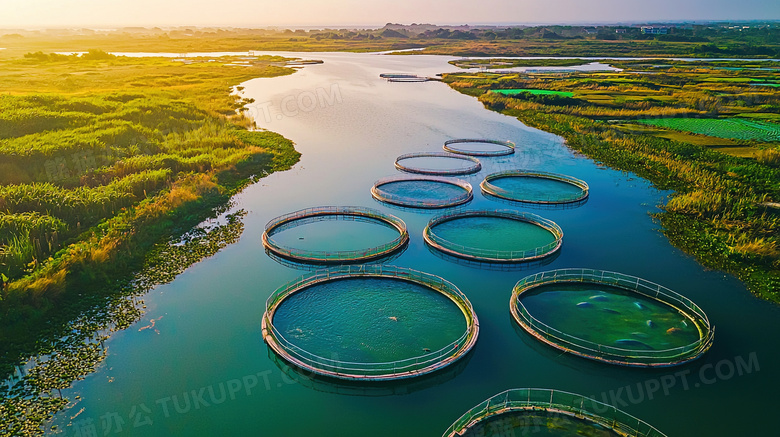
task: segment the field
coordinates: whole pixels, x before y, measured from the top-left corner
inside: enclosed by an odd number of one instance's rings
[[[749,289],[762,298],[780,303],[780,213],[776,206],[780,197],[780,96],[766,88],[750,86],[757,81],[774,80],[774,70],[741,69],[738,61],[690,63],[660,60],[653,64],[642,61],[620,61],[614,65],[626,69],[620,73],[520,74],[514,73],[501,76],[470,73],[445,75],[443,80],[455,89],[477,98],[488,108],[516,117],[530,126],[563,136],[569,146],[613,167],[633,172],[652,181],[658,188],[675,190],[658,218],[671,242],[699,259],[704,265],[732,272],[746,283]],[[568,92],[569,96],[502,93],[503,89],[529,89]],[[735,70],[723,70],[724,65]]]
[[[675,118],[638,120],[640,123],[713,137],[743,140],[752,140],[764,142],[780,141],[780,124],[775,123],[755,121],[737,118],[717,119]]]
[[[501,89],[490,91],[504,95],[515,95],[523,93],[529,93],[533,95],[553,95],[569,97],[573,97],[574,93],[570,92],[558,91],[545,90],[537,89]]]

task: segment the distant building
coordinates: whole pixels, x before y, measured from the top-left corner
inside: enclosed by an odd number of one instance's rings
[[[615,33],[620,34],[624,34],[628,31],[625,29],[620,28],[615,30]]]
[[[642,26],[640,31],[644,34],[667,34],[668,32],[668,28],[664,27]]]

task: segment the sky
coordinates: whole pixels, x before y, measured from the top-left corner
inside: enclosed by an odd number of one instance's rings
[[[775,0],[456,0],[161,0],[0,0],[0,28],[161,26],[233,26],[237,27],[361,25],[379,27],[388,22],[408,24],[413,23],[456,24],[537,23],[606,23],[675,20],[780,20],[780,1]]]

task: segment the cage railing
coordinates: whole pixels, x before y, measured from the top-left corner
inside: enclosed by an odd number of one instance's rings
[[[457,154],[476,156],[500,156],[515,154],[515,143],[509,141],[505,141],[485,139],[454,139],[452,140],[445,141],[443,148],[445,151]],[[454,147],[451,145],[458,144],[462,144],[464,143],[472,143],[493,144],[503,146],[502,148],[495,150],[482,150],[465,150]]]
[[[265,335],[270,336],[283,351],[291,357],[316,371],[325,372],[334,376],[341,376],[356,379],[378,377],[385,379],[425,373],[435,370],[442,362],[454,360],[468,352],[476,340],[478,333],[478,320],[470,301],[456,286],[440,277],[411,269],[384,265],[354,265],[319,271],[313,274],[300,277],[280,287],[267,298],[264,319]],[[290,295],[320,283],[334,280],[361,277],[380,277],[404,280],[423,285],[448,297],[460,308],[466,320],[466,330],[461,336],[437,350],[417,356],[399,360],[384,362],[353,362],[324,357],[305,350],[287,339],[273,324],[273,316],[280,303]]]
[[[485,420],[498,415],[516,412],[542,410],[549,414],[560,414],[585,420],[613,430],[621,436],[640,437],[665,437],[665,435],[651,425],[611,405],[606,404],[585,396],[559,390],[535,388],[523,388],[504,391],[480,403],[469,410],[460,417],[444,432],[443,437],[452,437],[462,435],[470,428]]]
[[[465,181],[457,179],[448,179],[440,177],[430,176],[391,176],[377,181],[371,189],[371,193],[374,198],[380,201],[400,206],[422,208],[442,208],[461,205],[469,201],[473,198],[473,189],[471,184]],[[437,199],[433,200],[421,199],[390,193],[382,189],[382,185],[401,182],[413,182],[415,181],[432,182],[437,183],[446,184],[460,188],[463,192],[455,196],[444,199]]]
[[[563,230],[553,221],[531,213],[508,210],[477,210],[473,211],[458,212],[440,215],[432,219],[424,230],[424,239],[433,247],[461,256],[465,256],[475,259],[490,261],[519,261],[537,259],[551,254],[562,245]],[[498,250],[477,248],[456,243],[435,234],[434,227],[444,222],[463,217],[499,217],[522,221],[537,225],[549,231],[554,236],[554,241],[545,245],[531,249],[519,250]]]
[[[520,170],[509,170],[490,174],[486,176],[480,184],[481,191],[487,194],[504,199],[528,203],[554,204],[557,203],[569,203],[581,201],[588,197],[589,193],[589,187],[586,182],[570,176],[554,173],[540,171]],[[518,198],[514,192],[497,186],[490,182],[494,180],[507,177],[533,177],[554,180],[570,184],[579,188],[581,192],[576,194],[540,197],[536,197],[532,199],[524,199]]]
[[[337,262],[366,260],[389,255],[404,246],[409,240],[406,224],[399,218],[370,208],[358,207],[324,206],[304,209],[277,217],[267,223],[262,238],[265,247],[280,256],[303,261],[316,262]],[[371,219],[391,226],[397,230],[399,234],[395,239],[386,243],[364,249],[323,251],[309,250],[282,245],[275,242],[272,237],[274,233],[299,220],[324,216],[351,216]]]
[[[464,175],[476,173],[482,169],[482,165],[479,160],[474,157],[446,152],[416,152],[398,156],[395,162],[395,166],[398,170],[411,173],[434,175],[444,176],[449,175]],[[454,159],[471,163],[468,167],[449,169],[440,169],[420,167],[412,167],[402,164],[401,161],[407,160],[417,158],[439,158]]]
[[[567,351],[609,361],[614,361],[637,365],[668,365],[680,363],[698,357],[711,347],[714,337],[714,328],[701,308],[689,299],[667,288],[644,279],[620,273],[593,269],[560,269],[534,274],[522,279],[515,285],[510,303],[510,309],[514,318],[520,325],[547,340],[554,346]],[[540,285],[553,284],[563,282],[596,283],[612,286],[633,292],[661,302],[670,306],[694,323],[700,334],[698,340],[688,345],[674,348],[647,350],[629,349],[599,344],[558,330],[532,316],[521,300],[522,294]]]

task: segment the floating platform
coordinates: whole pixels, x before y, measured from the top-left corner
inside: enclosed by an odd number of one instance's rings
[[[447,254],[472,261],[510,263],[525,262],[539,260],[557,252],[562,244],[563,230],[554,222],[534,214],[509,210],[474,210],[441,215],[432,219],[425,228],[423,234],[425,242],[433,248]]]
[[[418,152],[399,156],[395,162],[395,166],[398,170],[409,173],[421,174],[439,176],[453,176],[473,174],[479,172],[482,168],[480,161],[473,157],[445,152]],[[431,159],[442,163],[455,160],[461,164],[467,165],[459,167],[433,166],[429,164],[426,166],[408,164],[411,160]]]
[[[489,174],[480,185],[481,190],[484,194],[511,201],[538,204],[564,204],[584,202],[589,195],[589,186],[585,181],[565,175],[547,172],[523,170],[511,170]]]
[[[410,269],[383,265],[369,266],[363,265],[324,270],[297,279],[278,288],[268,299],[262,321],[263,338],[272,350],[287,362],[305,371],[321,376],[354,381],[384,381],[401,380],[429,374],[443,369],[464,357],[473,347],[477,340],[479,329],[478,319],[468,299],[453,284],[439,277]],[[456,328],[443,339],[441,331],[417,332],[414,328],[421,328],[430,324],[424,313],[443,306],[451,309],[459,320]],[[334,323],[334,317],[370,318],[370,324],[358,319],[347,332],[333,332],[344,327],[342,323]],[[408,349],[411,341],[419,341],[427,336],[439,347]],[[324,303],[340,305],[342,300],[356,307],[340,306],[342,313],[322,310]],[[401,347],[406,348],[401,358],[393,360],[373,359],[397,353]],[[297,299],[300,305],[287,310],[280,310],[286,303]],[[327,337],[326,345],[314,342],[312,336]],[[379,281],[379,289],[372,284],[348,281]],[[313,323],[331,327],[325,330],[308,325]],[[408,340],[399,337],[404,335],[412,335]],[[306,311],[295,315],[295,309]],[[283,326],[281,330],[276,326],[277,322]]]
[[[511,389],[498,394],[480,403],[465,413],[443,433],[443,437],[524,435],[546,431],[543,435],[567,436],[582,435],[605,437],[613,436],[630,437],[665,437],[665,435],[649,424],[612,406],[581,395],[557,390],[533,388]]]
[[[534,274],[522,279],[514,287],[510,303],[511,314],[521,328],[542,342],[562,351],[586,358],[612,364],[635,367],[667,367],[681,364],[697,359],[707,351],[713,343],[714,331],[705,313],[689,299],[667,288],[640,278],[620,273],[588,269],[561,269]]]
[[[415,176],[397,176],[381,179],[375,183],[371,190],[371,194],[376,200],[402,207],[415,208],[436,209],[457,206],[469,202],[473,197],[473,190],[471,184],[465,181],[457,179],[448,179],[440,177],[417,175]]]
[[[485,139],[453,139],[445,142],[443,148],[447,152],[464,155],[488,157],[493,156],[503,156],[510,155],[515,153],[515,144],[510,141],[504,141]],[[474,147],[461,147],[465,144],[475,144],[480,146]]]
[[[399,218],[373,209],[361,207],[348,207],[326,206],[305,209],[278,217],[268,222],[262,237],[263,244],[267,250],[277,256],[298,262],[320,264],[336,264],[365,262],[389,256],[405,247],[409,240],[406,224]],[[275,236],[285,230],[321,220],[335,220],[360,221],[388,226],[396,231],[397,237],[385,243],[361,249],[348,249],[318,250],[283,244],[275,240]]]

